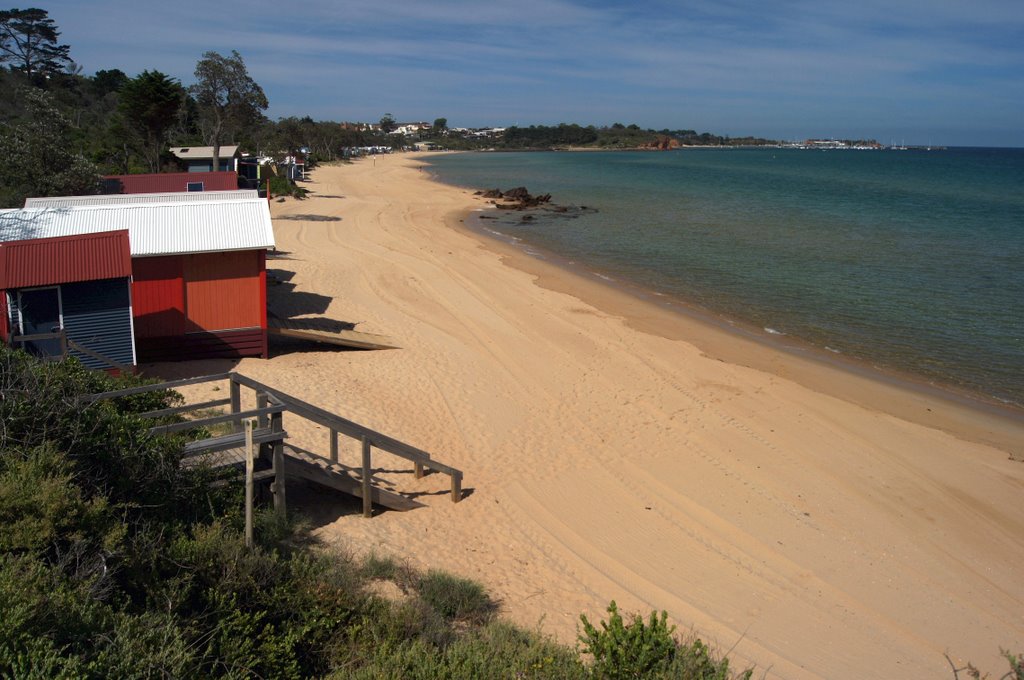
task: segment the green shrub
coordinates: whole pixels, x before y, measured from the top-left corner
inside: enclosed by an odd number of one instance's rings
[[[73,466],[65,455],[55,450],[51,443],[22,452],[8,449],[0,459],[0,552],[46,556],[55,559],[73,548],[80,551],[87,545],[90,551],[101,550],[111,553],[117,550],[124,533],[123,525],[111,515],[105,498],[84,499],[79,487],[73,483]]]
[[[1024,680],[1024,654],[1019,654],[1015,656],[1012,652],[1005,650],[1001,650],[1001,652],[1008,661],[1010,666],[1010,672],[1006,675],[1012,680]]]
[[[609,620],[600,622],[600,630],[582,614],[580,618],[583,626],[583,633],[579,638],[585,652],[593,657],[592,671],[597,678],[611,679],[645,677],[648,673],[665,669],[674,657],[677,647],[673,634],[676,627],[667,625],[667,612],[662,612],[660,618],[652,611],[647,625],[638,614],[627,625],[619,612],[616,604],[613,600],[608,607]]]
[[[667,624],[667,613],[662,610],[660,617],[652,611],[646,624],[638,613],[627,624],[619,612],[616,604],[613,600],[608,607],[609,620],[600,622],[600,629],[589,622],[585,615],[580,616],[584,631],[579,637],[583,652],[592,656],[591,672],[594,678],[605,680],[615,680],[627,678],[675,678],[685,680],[727,680],[732,677],[727,658],[717,662],[711,655],[709,648],[697,638],[691,644],[681,644],[674,635],[675,627]],[[747,679],[752,675],[751,669],[738,676]]]
[[[482,586],[473,581],[435,570],[431,570],[420,579],[417,588],[420,598],[445,619],[481,624],[491,619],[497,610],[497,603],[491,600]]]
[[[273,174],[270,178],[270,189],[272,197],[285,196],[292,196],[299,199],[305,198],[308,193],[307,189],[298,186],[291,180],[286,177]]]

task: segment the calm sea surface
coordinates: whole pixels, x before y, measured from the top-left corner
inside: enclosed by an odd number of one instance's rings
[[[443,181],[475,188],[526,186],[533,193],[552,193],[554,203],[597,208],[575,218],[545,216],[522,223],[518,216],[483,223],[492,229],[581,264],[604,276],[637,284],[654,293],[680,298],[719,314],[887,368],[1024,406],[1024,149],[961,149],[930,151],[822,151],[766,149],[698,149],[664,153],[624,152],[455,154],[430,158],[434,173]]]

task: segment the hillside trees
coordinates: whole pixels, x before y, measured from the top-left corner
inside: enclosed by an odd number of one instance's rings
[[[97,168],[83,156],[75,150],[70,133],[70,123],[55,105],[52,96],[46,92],[35,88],[24,88],[16,92],[25,113],[21,119],[0,123],[0,156],[6,160],[0,166],[0,207],[21,207],[28,196],[53,196],[97,193],[99,180]]]
[[[135,78],[126,81],[120,89],[120,110],[139,138],[139,147],[149,164],[151,172],[159,172],[160,158],[167,141],[168,134],[177,121],[183,105],[185,91],[178,81],[158,71],[146,71]]]
[[[48,17],[48,12],[33,7],[25,10],[15,9],[0,11],[0,62],[9,62],[14,69],[22,71],[31,78],[57,73],[72,63],[69,55],[70,46],[58,44],[59,33],[53,20]]]
[[[201,133],[207,144],[213,146],[213,169],[219,168],[219,151],[222,143],[230,140],[246,127],[257,125],[263,118],[262,113],[269,105],[263,90],[249,75],[241,55],[234,49],[229,58],[212,51],[206,52],[196,66],[194,74],[197,82],[188,89],[197,102]]]

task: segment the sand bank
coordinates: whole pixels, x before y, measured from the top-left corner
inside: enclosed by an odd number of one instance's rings
[[[1024,425],[1012,420],[777,351],[538,262],[458,227],[465,210],[484,205],[467,191],[433,183],[413,155],[383,157],[313,172],[312,199],[272,204],[278,248],[291,258],[268,263],[287,283],[270,288],[270,304],[285,315],[322,314],[356,323],[358,330],[392,336],[403,349],[349,353],[311,346],[239,363],[243,372],[436,454],[439,459],[464,470],[471,495],[454,505],[444,493],[444,480],[381,472],[381,478],[420,492],[428,508],[361,519],[357,505],[325,500],[315,513],[319,536],[359,552],[375,550],[403,556],[416,566],[447,569],[484,582],[514,620],[572,642],[580,612],[599,617],[611,598],[628,610],[666,609],[675,622],[783,678],[949,677],[944,653],[1002,670],[998,647],[1024,651],[1024,464],[1009,459],[1024,446]],[[162,366],[160,372],[201,371],[207,366]],[[293,433],[314,442],[325,433],[301,428]]]

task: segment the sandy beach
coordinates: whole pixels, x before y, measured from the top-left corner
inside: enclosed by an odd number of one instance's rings
[[[327,316],[394,339],[400,350],[347,351],[316,344],[293,344],[273,350],[271,359],[151,366],[161,376],[208,373],[235,364],[241,372],[421,448],[465,472],[466,499],[454,505],[445,493],[447,478],[381,471],[381,480],[418,496],[428,507],[361,518],[358,504],[315,493],[305,499],[320,538],[352,551],[394,554],[417,567],[448,570],[484,583],[510,619],[573,643],[580,613],[600,618],[611,599],[628,611],[666,610],[682,631],[690,630],[772,678],[900,678],[953,677],[944,655],[1002,674],[1001,648],[1024,652],[1024,461],[1024,420],[787,353],[580,277],[475,234],[461,224],[468,211],[487,205],[469,191],[432,182],[416,153],[319,168],[310,175],[311,198],[271,204],[279,253],[267,266],[283,283],[268,290],[270,307],[281,316]],[[323,450],[324,431],[285,423],[290,434]],[[349,444],[342,454],[358,461],[357,446]]]

